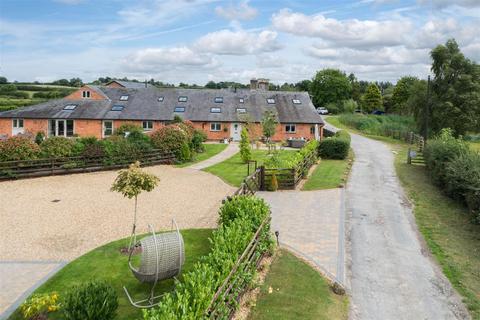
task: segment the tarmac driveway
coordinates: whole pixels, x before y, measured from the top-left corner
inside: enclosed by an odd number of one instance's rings
[[[469,316],[455,291],[425,250],[420,239],[409,202],[405,197],[396,175],[393,163],[394,159],[391,150],[383,143],[357,135],[352,135],[352,146],[355,153],[355,160],[346,192],[347,227],[347,243],[350,259],[348,263],[351,293],[351,319],[381,320],[420,319],[438,320],[443,319],[469,319]]]

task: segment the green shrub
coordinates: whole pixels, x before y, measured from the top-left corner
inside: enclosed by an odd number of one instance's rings
[[[390,137],[397,139],[406,139],[410,132],[415,132],[416,130],[415,123],[413,117],[394,115],[370,115],[348,114],[343,114],[339,116],[338,120],[343,124],[368,134]]]
[[[152,143],[150,137],[142,132],[136,131],[135,131],[130,132],[130,133],[126,139],[129,143],[133,144],[138,152],[144,152],[149,151],[153,149]]]
[[[159,306],[144,311],[144,319],[158,320],[171,319],[203,319],[210,303],[215,293],[232,269],[235,263],[250,242],[261,223],[270,213],[267,204],[261,199],[249,196],[237,196],[226,202],[220,210],[220,225],[213,233],[211,240],[211,251],[198,262],[190,272],[184,274],[182,282],[177,283],[175,291],[166,294]],[[245,282],[247,286],[252,283],[256,265],[248,265],[243,271],[234,273],[232,277],[233,292],[238,292],[242,289]],[[254,253],[254,257],[258,257],[272,248],[273,244],[268,223],[261,233],[259,242]],[[220,310],[225,310],[224,301],[220,300]],[[229,316],[224,313],[224,317]]]
[[[246,128],[243,128],[241,132],[240,151],[241,158],[244,163],[247,163],[250,159],[251,161],[252,155],[250,145],[250,143],[247,130]]]
[[[0,161],[8,161],[27,160],[36,159],[40,154],[40,147],[28,137],[15,136],[9,138],[5,140],[0,140]]]
[[[51,137],[45,140],[44,140],[42,144],[40,145],[42,157],[47,158],[56,158],[69,157],[75,155],[77,150],[75,140],[63,137]]]
[[[473,152],[469,152],[465,153],[461,153],[446,163],[445,170],[445,190],[452,198],[463,201],[467,203],[466,195],[475,191],[475,190],[480,191],[480,154]]]
[[[127,139],[120,136],[112,136],[106,139],[105,139],[100,142],[106,157],[105,161],[107,165],[108,164],[125,163],[130,163],[136,160],[140,154],[141,154],[142,150],[138,149],[136,145],[132,143],[130,143]]]
[[[91,281],[78,286],[73,287],[67,294],[62,304],[65,319],[70,320],[107,320],[114,319],[118,305],[118,298],[114,289],[107,283],[99,281]]]
[[[177,157],[177,160],[184,162],[191,160],[192,156],[191,155],[190,147],[189,146],[187,143],[184,143],[181,148],[179,157]]]
[[[125,123],[120,126],[114,131],[114,135],[125,137],[126,133],[132,134],[138,133],[143,134],[143,128],[137,125],[130,123]]]
[[[35,144],[36,142],[39,146],[45,139],[45,133],[43,131],[39,131],[39,133],[38,131],[35,137]]]
[[[157,130],[151,134],[151,138],[153,146],[163,152],[173,152],[177,158],[181,158],[181,150],[184,143],[189,143],[185,131],[176,125],[168,125]]]
[[[347,113],[351,113],[353,114],[358,107],[358,105],[356,101],[352,99],[348,99],[343,101],[343,107],[342,112]]]
[[[204,152],[204,148],[203,143],[207,140],[207,136],[205,132],[203,130],[195,129],[193,133],[192,139],[191,142],[191,150],[195,152]]]
[[[340,130],[332,137],[326,138],[321,141],[318,148],[318,153],[321,158],[330,159],[347,159],[350,147],[350,136],[347,131]]]

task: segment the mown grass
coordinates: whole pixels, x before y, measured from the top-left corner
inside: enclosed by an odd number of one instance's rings
[[[469,144],[472,149],[478,151],[476,152],[480,152],[480,142],[470,142]]]
[[[121,320],[139,319],[143,317],[141,310],[136,308],[131,305],[123,290],[123,286],[126,286],[133,298],[138,300],[149,296],[151,285],[138,282],[128,267],[128,256],[120,253],[120,249],[128,244],[126,239],[122,239],[97,248],[73,261],[66,266],[39,288],[34,293],[41,293],[58,292],[61,300],[72,286],[89,280],[96,279],[104,280],[110,283],[114,288],[118,296],[119,306],[116,319]],[[208,239],[211,235],[212,229],[190,229],[181,231],[185,245],[185,254],[186,258],[182,273],[184,274],[192,269],[194,264],[203,256],[209,253],[210,247],[210,243]],[[156,286],[156,295],[173,290],[174,286],[173,279],[162,281]],[[61,311],[49,314],[49,319],[63,319]],[[19,320],[23,318],[18,310],[8,319],[13,320]],[[178,279],[182,280],[182,274]]]
[[[200,153],[197,153],[191,161],[176,165],[178,166],[176,167],[185,167],[203,161],[212,157],[226,149],[226,147],[229,145],[225,144],[204,144],[204,148],[205,148],[204,152]]]
[[[321,159],[320,162],[314,171],[305,183],[302,190],[306,191],[326,189],[335,188],[345,183],[345,178],[348,174],[349,169],[349,165],[353,158],[353,153],[354,152],[350,151],[349,158],[342,160],[337,160]]]
[[[473,319],[480,320],[480,226],[471,223],[472,217],[469,213],[467,208],[446,196],[431,180],[425,166],[406,165],[408,145],[387,137],[367,135],[366,136],[389,143],[392,149],[397,153],[395,157],[395,166],[397,174],[410,200],[414,206],[414,213],[417,225],[432,254],[442,269],[445,275],[463,298],[465,304],[471,313]],[[326,120],[334,126],[337,119],[332,120],[330,118]]]
[[[315,270],[306,263],[287,251],[281,250],[279,254],[272,263],[270,270],[266,277],[265,281],[262,285],[256,303],[248,317],[249,320],[263,320],[278,319],[287,320],[291,319],[314,320],[336,320],[348,318],[348,300],[346,296],[341,296],[334,294],[331,290],[327,281]]]
[[[222,162],[209,167],[204,169],[203,170],[211,173],[219,177],[226,182],[234,186],[239,186],[243,180],[247,175],[248,171],[248,166],[243,162],[239,152],[230,158]],[[270,156],[266,150],[252,150],[252,160],[256,160],[258,166],[262,165]],[[288,158],[293,153],[298,151],[290,150],[283,150],[278,152],[280,161]],[[254,165],[250,164],[251,169],[250,172],[254,169]]]

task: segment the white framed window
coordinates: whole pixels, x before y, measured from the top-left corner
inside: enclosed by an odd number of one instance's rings
[[[188,98],[187,96],[179,96],[178,98],[178,102],[187,102]]]
[[[246,108],[236,108],[236,112],[239,113],[246,113],[247,112]]]
[[[239,98],[239,103],[243,103],[242,104],[244,103],[244,98]]]
[[[221,113],[221,108],[219,107],[211,107],[210,112],[213,113]]]
[[[22,119],[12,119],[12,125],[14,129],[23,129],[24,127],[24,120]]]
[[[185,107],[181,107],[177,106],[176,108],[175,106],[174,112],[178,113],[182,113],[185,112]]]
[[[50,136],[71,137],[74,135],[74,120],[54,119],[50,119],[48,123],[48,135]]]
[[[164,97],[163,96],[159,96],[161,97],[158,97],[157,101],[158,99],[158,102],[163,102],[164,101]]]
[[[221,131],[221,123],[211,123],[210,126],[210,131]]]
[[[273,98],[268,98],[266,99],[268,104],[275,104],[275,99]]]
[[[301,104],[301,100],[297,99],[292,99],[293,104]]]
[[[215,97],[214,100],[215,103],[223,103],[223,97]]]
[[[76,109],[77,105],[73,104],[67,104],[69,105],[65,105],[63,109],[64,110],[66,110],[71,111]]]
[[[82,91],[82,97],[85,98],[90,98],[91,96],[91,92],[87,90],[83,90],[85,91]]]
[[[149,131],[153,130],[153,121],[144,121],[143,120],[142,125],[144,131]]]
[[[119,100],[122,101],[128,101],[129,97],[129,95],[122,95]]]
[[[287,124],[286,126],[285,124],[285,129],[286,133],[295,133],[296,131],[296,125],[294,124]]]
[[[111,120],[104,120],[103,123],[103,137],[107,137],[112,135],[113,133],[113,121]]]

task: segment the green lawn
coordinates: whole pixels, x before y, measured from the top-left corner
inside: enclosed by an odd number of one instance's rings
[[[291,319],[314,320],[335,320],[348,318],[348,300],[346,296],[341,296],[334,294],[331,290],[327,281],[315,270],[307,264],[287,251],[281,250],[279,254],[272,263],[270,270],[266,277],[265,281],[261,286],[259,295],[256,304],[252,309],[248,319],[253,320],[263,320],[278,319],[287,320]],[[272,289],[271,294],[268,288]]]
[[[480,320],[480,226],[471,223],[472,216],[468,213],[468,209],[464,206],[446,196],[442,191],[432,183],[425,166],[406,165],[408,145],[390,138],[368,135],[363,135],[386,142],[396,151],[395,162],[396,171],[403,186],[414,206],[414,213],[417,225],[431,252],[452,284],[463,298],[464,302],[471,312],[473,319]],[[338,119],[333,117],[326,120],[333,125],[338,125]],[[480,144],[470,143],[474,149],[479,150]],[[349,128],[349,131],[362,134]]]
[[[59,293],[61,299],[72,285],[81,283],[91,279],[104,279],[113,285],[119,297],[119,306],[116,319],[138,319],[142,317],[142,312],[138,309],[133,307],[128,300],[122,288],[125,285],[135,300],[143,297],[147,297],[150,291],[150,284],[142,284],[138,282],[131,272],[128,266],[128,257],[120,253],[119,249],[127,244],[127,239],[122,239],[98,248],[80,257],[67,265],[38,289],[34,292],[39,293],[43,293],[55,291]],[[208,239],[211,235],[212,229],[191,229],[181,231],[184,239],[186,258],[182,272],[185,273],[192,269],[195,262],[199,260],[201,256],[208,254],[210,247],[210,243]],[[157,286],[156,294],[172,290],[174,286],[173,279],[160,282]],[[49,319],[63,319],[62,314],[60,310],[59,312],[49,314]],[[9,319],[23,319],[18,311]]]
[[[470,142],[470,144],[469,142],[470,146],[472,149],[477,151],[480,152],[480,142]]]
[[[195,155],[193,160],[188,162],[177,165],[177,167],[185,167],[205,160],[213,156],[214,156],[224,150],[229,145],[225,144],[204,144],[205,150],[203,153],[199,153]]]
[[[344,183],[343,177],[348,174],[350,161],[353,159],[353,154],[351,150],[349,157],[344,160],[336,160],[322,159],[312,174],[308,179],[301,190],[305,190],[303,191],[317,190],[335,188]]]
[[[218,176],[226,182],[234,186],[239,186],[243,180],[247,175],[247,166],[241,159],[240,152],[230,158],[222,162],[212,166],[204,169],[206,171]],[[257,161],[258,166],[262,165],[269,155],[267,154],[267,150],[252,150],[252,159]],[[283,150],[279,152],[279,156],[280,160],[288,158],[293,153],[298,151],[290,150]],[[251,169],[254,170],[254,166],[255,165],[251,164]]]

